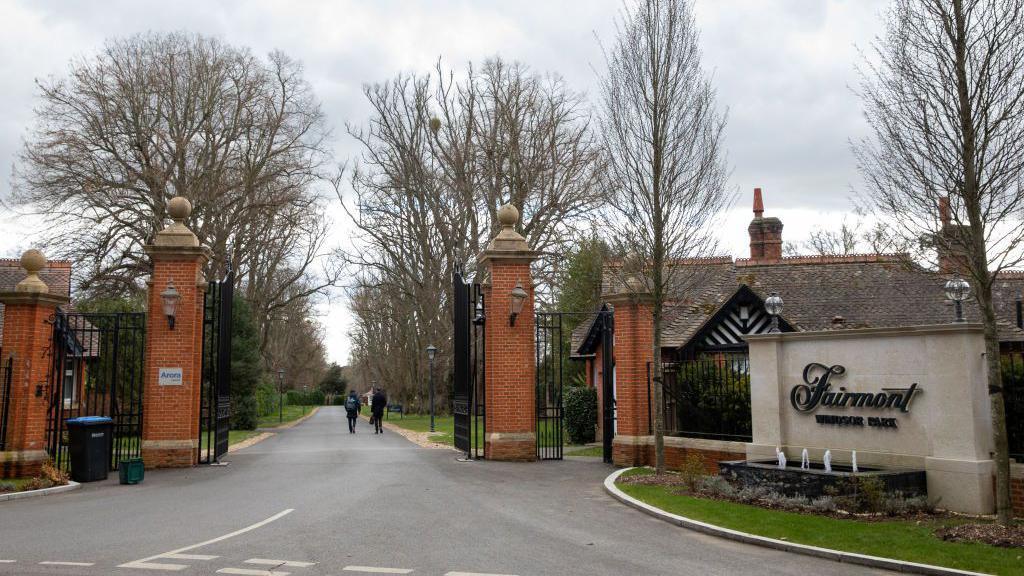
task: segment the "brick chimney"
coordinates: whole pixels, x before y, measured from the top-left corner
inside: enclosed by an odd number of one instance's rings
[[[764,207],[761,188],[755,188],[753,206],[754,218],[748,226],[748,230],[750,238],[750,259],[761,261],[779,261],[782,256],[782,237],[783,223],[776,217],[763,217]]]

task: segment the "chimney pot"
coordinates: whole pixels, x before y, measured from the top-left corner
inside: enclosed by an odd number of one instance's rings
[[[950,204],[948,196],[939,197],[938,208],[940,220],[944,226],[948,226],[951,221],[951,217]]]
[[[754,190],[753,211],[755,215],[755,218],[761,218],[764,212],[764,208],[761,188],[757,186]]]

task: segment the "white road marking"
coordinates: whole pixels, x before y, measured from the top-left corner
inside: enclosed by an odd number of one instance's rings
[[[259,558],[253,558],[244,561],[248,564],[265,565],[282,566],[302,568],[309,567],[316,565],[316,562],[291,561]]]
[[[413,569],[390,568],[381,567],[359,566],[345,566],[342,571],[362,572],[367,573],[400,574],[407,574],[413,572]]]
[[[145,569],[171,571],[178,571],[186,569],[190,567],[189,565],[181,564],[153,563],[155,562],[133,562],[128,565],[122,565],[118,567],[129,567],[135,569]]]
[[[146,565],[152,560],[173,557],[187,551],[202,547],[228,539],[262,527],[287,515],[294,511],[294,509],[286,509],[266,519],[246,527],[224,535],[202,542],[160,554],[138,560],[133,561],[117,566],[123,568],[142,568],[173,570],[179,570],[189,567],[183,565],[182,568],[169,568],[174,564],[152,564]],[[162,566],[159,568],[155,568],[155,566]]]
[[[16,563],[17,561],[18,560],[0,559],[0,563]]]
[[[260,570],[237,568],[224,568],[216,571],[217,573],[237,575],[248,576],[287,576],[291,573],[285,572]]]
[[[43,561],[38,563],[41,565],[72,566],[84,567],[93,566],[95,563],[87,562],[80,562],[58,561]]]
[[[462,572],[450,571],[445,574],[445,576],[512,576],[514,575],[492,574],[486,573],[466,572]]]
[[[198,560],[203,561],[214,560],[220,556],[213,555],[186,554],[171,553],[173,554],[166,554],[162,556],[163,558],[183,560]]]

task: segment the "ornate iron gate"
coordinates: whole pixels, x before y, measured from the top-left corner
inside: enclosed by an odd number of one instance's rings
[[[565,344],[563,329],[563,313],[536,313],[536,436],[537,458],[541,460],[561,460],[563,456],[563,419],[564,411],[562,398],[564,371],[563,366],[567,351]]]
[[[0,369],[0,451],[6,450],[6,443],[10,402],[10,395],[13,366],[13,356],[4,361]],[[0,352],[0,357],[2,357],[2,352]]]
[[[202,370],[202,386],[200,412],[200,434],[198,450],[198,462],[206,464],[217,462],[228,449],[231,411],[230,389],[231,373],[232,318],[234,272],[229,270],[223,280],[209,282],[204,300]]]
[[[466,452],[468,459],[484,458],[484,435],[486,426],[484,372],[485,350],[484,344],[485,322],[484,301],[479,283],[466,283],[463,267],[456,267],[453,273],[453,345],[454,379],[452,410],[454,418],[454,436],[456,449]]]
[[[600,329],[602,341],[602,382],[594,382],[593,386],[601,386],[602,403],[599,414],[601,420],[603,455],[605,461],[610,462],[615,422],[613,335],[614,324],[612,311],[604,309],[596,313],[544,312],[536,313],[536,434],[537,458],[541,460],[562,460],[563,448],[568,439],[565,432],[563,394],[565,385],[584,385],[586,376],[583,371],[585,365],[574,357],[572,333],[578,328]]]
[[[107,416],[113,420],[110,451],[110,469],[114,470],[122,459],[140,456],[143,412],[143,384],[146,317],[144,313],[73,313],[59,312],[52,317],[51,374],[49,380],[49,407],[46,440],[47,450],[58,467],[68,467],[66,420],[82,416]]]

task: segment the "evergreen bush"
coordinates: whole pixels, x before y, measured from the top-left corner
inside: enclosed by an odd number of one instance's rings
[[[595,389],[584,387],[571,387],[566,389],[564,393],[565,427],[572,444],[583,444],[595,441],[597,414],[597,394]]]

